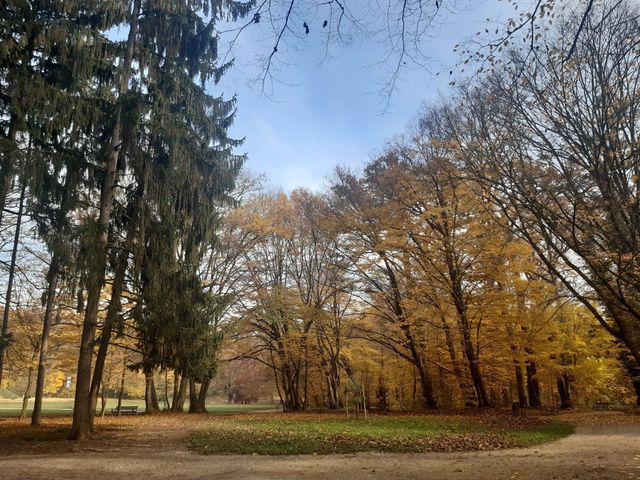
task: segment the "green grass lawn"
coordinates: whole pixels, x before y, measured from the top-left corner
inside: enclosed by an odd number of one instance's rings
[[[241,405],[214,403],[207,403],[207,410],[211,413],[230,413],[253,412],[276,409],[276,405],[265,404]],[[62,415],[72,415],[73,411],[73,399],[44,399],[43,404],[43,416]],[[2,400],[0,403],[0,417],[15,417],[19,416],[21,410],[22,404],[21,400]],[[122,406],[138,406],[138,412],[142,413],[145,409],[145,404],[144,400],[136,399],[129,399],[122,402]],[[105,412],[108,415],[117,405],[117,399],[108,399]],[[27,414],[30,415],[33,407],[33,400],[29,400]],[[98,404],[98,411],[99,413],[101,404],[99,399]],[[184,407],[188,409],[188,401]]]
[[[400,452],[416,453],[430,451],[461,451],[528,446],[558,439],[573,433],[573,426],[562,423],[547,423],[533,420],[515,421],[507,416],[499,416],[492,420],[470,416],[372,416],[367,420],[324,415],[274,415],[269,417],[261,416],[222,418],[213,425],[194,431],[190,438],[190,447],[201,454],[250,454],[273,455],[349,453],[364,451]]]

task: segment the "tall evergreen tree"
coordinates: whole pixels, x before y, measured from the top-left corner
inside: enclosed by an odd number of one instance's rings
[[[91,428],[91,397],[90,393],[92,361],[101,291],[104,284],[108,253],[109,227],[112,216],[116,179],[133,159],[129,156],[135,151],[123,142],[127,124],[135,125],[142,119],[152,118],[157,122],[161,121],[151,144],[154,156],[165,163],[158,163],[172,175],[185,174],[182,183],[203,188],[219,188],[227,179],[218,175],[224,170],[179,168],[189,162],[206,168],[207,161],[225,161],[230,155],[230,144],[225,135],[231,106],[207,94],[205,88],[209,80],[217,81],[227,66],[217,66],[217,39],[215,33],[215,22],[223,16],[237,17],[247,12],[249,4],[224,1],[191,1],[183,4],[152,1],[133,0],[127,3],[128,19],[128,33],[120,70],[117,94],[118,98],[103,163],[105,173],[100,193],[95,239],[90,249],[92,260],[87,273],[87,306],[84,317],[76,385],[72,439],[85,439]],[[198,199],[180,196],[178,206],[189,200],[189,204]],[[134,108],[145,99],[148,110]],[[194,211],[194,217],[208,214],[207,210]],[[194,157],[188,157],[194,150],[191,146],[196,146]],[[200,123],[199,118],[208,119]]]

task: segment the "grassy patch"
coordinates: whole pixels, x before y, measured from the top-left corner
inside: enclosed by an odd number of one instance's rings
[[[272,455],[349,453],[366,451],[415,453],[431,451],[454,451],[483,450],[533,445],[561,438],[573,432],[573,427],[567,424],[532,421],[515,422],[507,417],[445,416],[438,415],[422,416],[372,416],[367,420],[341,417],[336,415],[265,415],[259,416],[217,419],[215,423],[192,433],[190,440],[190,447],[201,454],[249,454]]]
[[[267,410],[272,410],[278,407],[271,404],[254,404],[250,405],[232,404],[207,403],[207,409],[209,413],[216,414],[220,414],[250,412],[255,412]],[[73,399],[43,399],[43,416],[64,416],[73,414]],[[18,417],[20,413],[22,405],[21,399],[17,400],[4,400],[0,401],[0,417]],[[144,400],[136,399],[124,399],[122,405],[127,406],[138,406],[138,413],[144,413],[145,408],[145,404]],[[112,408],[116,408],[117,404],[117,399],[108,398],[105,413],[109,415]],[[33,407],[33,400],[29,400],[27,411],[27,416],[31,415]],[[99,413],[101,404],[98,400],[98,411]],[[188,409],[188,402],[186,402],[185,409]]]
[[[571,424],[564,422],[552,422],[542,425],[536,428],[531,428],[511,431],[506,433],[517,445],[522,447],[535,445],[552,441],[562,438],[575,433],[575,427]]]

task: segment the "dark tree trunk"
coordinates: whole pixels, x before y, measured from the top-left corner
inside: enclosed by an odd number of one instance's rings
[[[14,280],[17,255],[19,245],[21,225],[26,191],[26,184],[23,184],[21,191],[19,205],[16,222],[13,245],[8,274],[8,280],[3,315],[0,343],[0,387],[2,383],[8,338],[9,319],[11,307],[11,300]]]
[[[438,405],[434,395],[432,381],[422,356],[420,347],[414,336],[410,325],[403,325],[402,329],[407,340],[407,342],[411,355],[412,362],[418,374],[420,382],[422,394],[422,407],[425,409],[437,409]],[[397,303],[398,315],[404,315],[402,308]]]
[[[210,379],[208,378],[201,384],[198,399],[199,408],[201,412],[205,413],[207,412],[206,407],[206,401],[209,387],[210,383]]]
[[[307,408],[308,402],[308,369],[309,365],[308,356],[308,339],[305,333],[304,340],[304,374],[303,391],[302,408],[303,410]]]
[[[299,409],[296,403],[292,386],[292,382],[290,376],[289,368],[288,364],[284,364],[281,370],[281,374],[283,398],[283,411],[295,411]]]
[[[164,396],[165,410],[169,410],[170,408],[169,400],[168,387],[168,371],[169,370],[165,369],[164,376]]]
[[[44,392],[44,386],[46,374],[46,365],[48,353],[49,339],[55,295],[59,273],[59,268],[57,255],[55,252],[47,276],[48,284],[43,322],[43,328],[41,336],[35,396],[34,407],[32,414],[31,425],[36,426],[41,424],[42,403]]]
[[[340,394],[341,372],[340,360],[341,354],[341,338],[339,332],[339,327],[335,330],[336,334],[333,340],[326,342],[322,339],[327,339],[326,330],[326,326],[323,324],[316,326],[317,342],[321,354],[321,358],[327,389],[327,404],[329,409],[336,410],[341,407]],[[336,307],[337,300],[334,293],[332,311],[335,325],[339,325],[339,314]],[[325,345],[327,342],[329,346]]]
[[[101,385],[104,368],[110,340],[113,322],[109,318],[109,311],[103,327],[101,335],[99,348],[93,372],[93,375],[90,392],[90,401],[91,405],[90,412],[91,419],[90,420],[92,430],[93,430],[94,420],[97,405],[98,395]]]
[[[468,363],[469,372],[475,389],[477,399],[478,407],[489,407],[490,403],[483,380],[473,343],[463,294],[456,268],[451,264],[449,268],[452,285],[452,295],[458,316],[459,327],[462,335],[462,345],[464,353]]]
[[[123,362],[123,368],[121,378],[120,387],[118,395],[117,406],[117,414],[120,415],[120,410],[122,405],[122,401],[123,397],[125,384],[126,370],[126,364],[127,363]]]
[[[341,407],[340,396],[340,367],[332,359],[330,368],[326,375],[328,403],[329,408],[335,410],[339,409]]]
[[[402,301],[403,300],[395,273],[392,268],[385,255],[382,255],[385,265],[386,274],[389,280],[393,297],[393,308],[395,316],[401,321],[400,327],[407,341],[407,346],[411,353],[411,361],[417,370],[420,380],[423,397],[423,408],[428,409],[437,409],[438,407],[433,391],[432,382],[428,371],[423,359],[423,346],[419,338],[416,338],[410,324],[407,323],[407,318]]]
[[[518,402],[519,406],[524,408],[528,406],[527,395],[526,396],[524,376],[521,364],[517,362],[514,368],[515,370],[516,386],[518,398]]]
[[[170,403],[169,409],[173,411],[173,407],[176,403],[178,397],[180,382],[180,380],[178,372],[174,370],[174,374],[173,389],[171,404]]]
[[[197,406],[197,396],[196,385],[195,380],[189,378],[189,413],[192,413]]]
[[[526,364],[527,387],[529,398],[529,403],[532,408],[541,408],[541,403],[540,390],[539,383],[537,375],[537,368],[535,362],[529,360]]]
[[[454,374],[457,379],[461,395],[462,395],[465,403],[465,407],[473,407],[475,404],[475,396],[470,390],[466,384],[464,374],[461,368],[456,354],[454,336],[450,326],[445,317],[441,314],[441,320],[445,336],[445,340],[450,359],[452,363]]]
[[[302,398],[300,398],[299,385],[300,381],[299,376],[299,365],[292,361],[288,360],[282,342],[278,343],[278,355],[281,360],[282,364],[280,371],[280,375],[283,406],[283,411],[297,411],[303,408]],[[276,376],[276,382],[278,382],[277,374]]]
[[[101,334],[99,347],[94,368],[90,391],[90,398],[91,406],[90,410],[91,418],[90,422],[92,430],[97,403],[98,395],[101,384],[107,355],[113,329],[121,310],[121,295],[124,288],[126,269],[128,258],[128,243],[132,240],[134,228],[130,227],[127,233],[127,239],[125,248],[118,257],[115,275],[113,282],[111,296]]]
[[[471,334],[469,330],[468,324],[465,319],[461,325],[463,340],[463,347],[468,363],[469,370],[476,394],[478,407],[487,407],[491,405],[485,388],[478,362],[471,339]]]
[[[422,392],[423,396],[423,408],[428,409],[436,409],[438,406],[433,393],[433,387],[431,379],[426,366],[420,361],[416,368],[419,378]]]
[[[570,383],[569,378],[567,374],[562,374],[557,377],[557,382],[558,390],[560,397],[560,409],[567,409],[572,408],[572,401],[570,391]]]
[[[98,306],[104,278],[104,252],[100,252],[96,261],[100,266],[91,268],[87,300],[87,308],[85,312],[80,341],[80,351],[76,376],[76,386],[73,410],[73,424],[69,436],[70,440],[85,440],[91,432],[91,403],[90,399],[91,379],[91,365],[93,358],[93,349],[95,337],[96,326],[98,319]]]
[[[467,357],[469,360],[469,367],[474,386],[478,400],[478,407],[487,407],[491,406],[484,384],[478,362],[474,354],[474,358],[469,358],[468,354]]]
[[[463,280],[454,259],[454,250],[452,246],[447,245],[446,252],[446,259],[450,282],[450,295],[456,310],[459,329],[462,337],[462,345],[463,351],[468,363],[469,372],[475,389],[477,399],[478,407],[489,407],[490,403],[483,380],[479,364],[479,359],[473,344],[465,297],[462,284]]]
[[[153,370],[148,369],[144,371],[145,379],[145,413],[151,413],[159,411],[159,407],[157,397],[153,375]]]
[[[172,403],[172,411],[177,412],[184,412],[184,405],[186,400],[187,388],[189,381],[187,377],[184,374],[180,376],[180,383],[178,391],[177,397],[174,397],[174,401]]]
[[[94,368],[90,392],[91,406],[91,426],[93,429],[93,417],[96,408],[98,392],[100,388],[105,364],[112,333],[121,311],[121,298],[125,285],[125,280],[128,264],[129,256],[133,243],[136,238],[136,228],[140,210],[145,195],[147,182],[147,169],[145,168],[142,180],[136,190],[136,196],[133,200],[129,221],[127,225],[126,237],[123,248],[117,257],[114,278],[112,285],[110,301],[101,334],[99,347]],[[138,242],[143,242],[143,234],[137,238]]]
[[[210,380],[206,380],[200,385],[200,389],[198,390],[196,382],[190,378],[189,383],[189,396],[190,400],[189,409],[189,413],[206,413],[206,409],[205,405],[207,392],[209,386]]]

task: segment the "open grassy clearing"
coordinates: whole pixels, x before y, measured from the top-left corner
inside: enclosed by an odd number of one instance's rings
[[[484,450],[535,445],[564,437],[574,432],[574,427],[567,423],[547,421],[535,418],[516,418],[505,415],[470,416],[454,415],[371,415],[367,421],[362,418],[348,418],[335,415],[301,415],[272,415],[268,417],[257,415],[221,419],[214,424],[195,430],[190,437],[190,448],[202,454],[250,454],[273,455],[350,453],[368,451],[410,453],[434,451],[455,451]]]
[[[263,411],[276,409],[278,406],[271,404],[254,404],[250,405],[219,403],[215,401],[207,402],[207,408],[210,413],[235,413]],[[44,399],[43,404],[43,416],[49,416],[72,415],[73,411],[73,399]],[[20,413],[22,405],[22,399],[18,400],[0,400],[0,417],[18,417]],[[145,404],[144,400],[138,399],[127,399],[122,402],[122,406],[138,406],[138,413],[144,413],[145,408]],[[117,399],[107,399],[107,403],[105,412],[108,416],[113,408],[117,408]],[[27,415],[31,414],[33,407],[33,400],[29,400]],[[99,413],[101,404],[98,400],[98,411]],[[185,409],[188,409],[188,402],[185,402]]]

